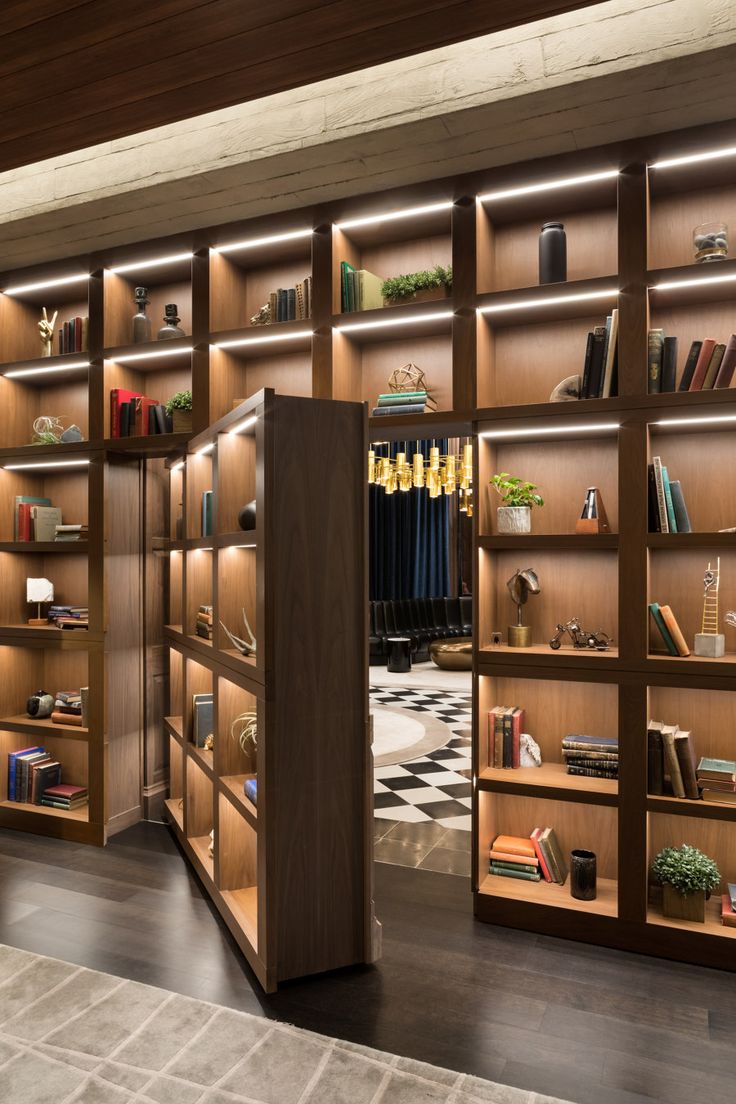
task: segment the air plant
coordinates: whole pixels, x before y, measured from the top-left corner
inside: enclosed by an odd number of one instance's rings
[[[249,642],[241,638],[230,632],[226,625],[220,620],[220,624],[235,649],[245,656],[256,655],[256,639],[249,624],[246,613],[243,607],[242,612],[245,628],[250,639]]]

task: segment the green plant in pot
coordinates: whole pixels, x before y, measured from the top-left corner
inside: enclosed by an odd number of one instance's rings
[[[503,504],[497,508],[498,533],[531,533],[531,511],[533,507],[540,507],[545,505],[536,485],[513,476],[506,472],[502,472],[491,477],[490,485],[499,495]]]
[[[192,412],[193,406],[192,393],[189,389],[177,393],[166,402],[166,409],[172,420],[172,428],[174,433],[192,433]]]
[[[653,867],[654,876],[663,887],[663,914],[667,917],[705,923],[705,899],[720,885],[721,876],[715,861],[693,846],[684,844],[680,847],[668,847],[661,850],[654,860]]]
[[[417,301],[442,298],[449,294],[452,284],[452,268],[436,265],[433,269],[397,276],[385,280],[382,286],[382,293],[386,306],[408,301]]]

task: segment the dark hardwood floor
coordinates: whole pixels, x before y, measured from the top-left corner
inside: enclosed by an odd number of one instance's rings
[[[105,850],[4,831],[0,833],[0,942],[466,1072],[584,1104],[697,1104],[731,1095],[736,1067],[736,978],[732,975],[474,923],[468,884],[464,877],[379,863],[376,869],[377,911],[384,927],[384,955],[378,966],[341,972],[287,985],[274,996],[264,997],[164,826],[142,824],[116,837]]]

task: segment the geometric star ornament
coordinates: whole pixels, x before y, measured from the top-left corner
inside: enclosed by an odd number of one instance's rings
[[[424,373],[418,366],[410,362],[394,370],[389,377],[388,384],[390,391],[398,393],[412,391],[428,390]]]

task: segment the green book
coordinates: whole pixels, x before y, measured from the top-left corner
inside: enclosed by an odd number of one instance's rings
[[[507,877],[538,882],[541,881],[541,875],[538,873],[529,873],[522,871],[496,868],[492,862],[489,867],[491,875]]]
[[[661,613],[659,603],[654,602],[649,604],[649,609],[653,619],[661,635],[668,652],[674,656],[678,656],[679,653],[677,648]]]
[[[393,405],[397,402],[415,402],[424,399],[428,393],[426,390],[419,390],[417,391],[409,391],[382,393],[377,397],[380,404],[382,400],[390,401]]]
[[[662,470],[662,474],[666,507],[670,533],[675,533],[678,531],[667,467],[663,465]]]
[[[538,867],[532,864],[516,863],[493,859],[490,863],[491,867],[501,870],[512,870],[535,874],[538,873]]]

